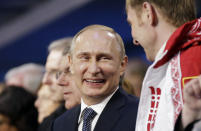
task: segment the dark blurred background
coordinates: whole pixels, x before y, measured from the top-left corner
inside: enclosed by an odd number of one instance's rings
[[[46,59],[47,55],[47,48],[50,42],[57,39],[69,36],[75,35],[79,30],[88,25],[93,24],[102,24],[114,28],[122,37],[125,43],[127,54],[130,59],[136,57],[140,57],[146,61],[145,55],[143,49],[137,46],[133,46],[132,39],[129,26],[126,20],[125,4],[125,0],[0,0],[0,81],[3,81],[4,74],[11,68],[25,63],[32,62],[43,64],[45,64]],[[196,0],[197,4],[197,16],[200,17],[201,15],[201,0]]]

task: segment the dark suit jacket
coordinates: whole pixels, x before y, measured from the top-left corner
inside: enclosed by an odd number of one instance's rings
[[[67,110],[65,107],[64,103],[62,103],[61,106],[58,107],[55,112],[54,112],[43,120],[43,121],[39,126],[37,131],[51,131],[51,125],[53,121]]]
[[[99,118],[96,124],[94,131],[134,131],[135,129],[136,118],[139,100],[135,97],[131,95],[129,95],[121,88],[119,88],[107,104]],[[79,105],[74,108],[70,110],[69,110],[62,115],[56,119],[52,125],[52,131],[77,131],[78,129],[78,120],[81,106]]]

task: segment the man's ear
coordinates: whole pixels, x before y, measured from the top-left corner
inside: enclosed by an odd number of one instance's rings
[[[67,54],[67,62],[70,63],[71,62],[71,58],[70,54]]]
[[[158,22],[157,17],[156,11],[154,6],[151,6],[153,5],[148,2],[144,2],[142,6],[143,14],[144,12],[144,17],[145,21],[147,21],[150,25],[155,26],[157,23]]]
[[[70,65],[70,70],[71,74],[74,74],[73,66],[71,65],[73,65],[72,56],[71,54],[68,54],[67,59]]]
[[[126,69],[128,62],[128,57],[126,55],[121,62],[120,73],[121,77],[123,75]]]

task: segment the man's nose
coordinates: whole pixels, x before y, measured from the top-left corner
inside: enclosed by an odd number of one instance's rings
[[[97,61],[96,60],[92,60],[89,65],[88,70],[90,73],[95,75],[99,73],[101,72],[99,71],[101,71]]]
[[[63,72],[62,72],[57,81],[57,84],[60,86],[68,86],[69,84],[69,82],[67,78],[65,73]]]
[[[37,109],[39,106],[39,102],[40,104],[39,99],[40,98],[36,99],[35,103],[34,101],[34,105]]]
[[[51,85],[52,84],[51,77],[49,73],[45,73],[43,78],[42,82],[47,85]]]

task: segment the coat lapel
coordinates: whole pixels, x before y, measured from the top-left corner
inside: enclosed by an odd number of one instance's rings
[[[67,118],[66,123],[71,123],[71,125],[66,124],[67,127],[64,129],[69,129],[66,131],[78,131],[78,120],[80,112],[81,105],[80,107],[80,105],[74,108],[76,109],[71,111],[74,111],[68,114],[69,116]]]
[[[95,127],[94,131],[111,131],[113,127],[114,127],[116,122],[118,122],[118,120],[120,117],[120,108],[124,106],[125,102],[125,100],[122,94],[121,88],[116,91],[116,92],[110,100],[104,109],[97,122]]]

